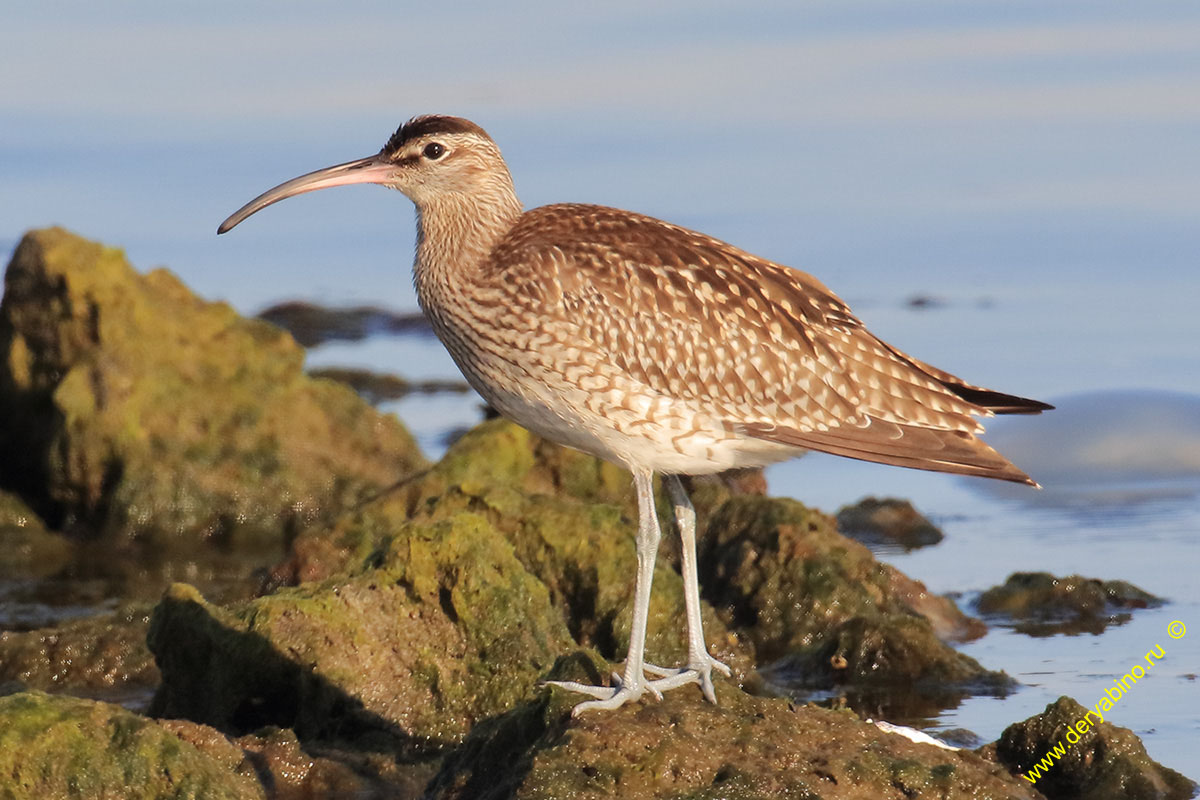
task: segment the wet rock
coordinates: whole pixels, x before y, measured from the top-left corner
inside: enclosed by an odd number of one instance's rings
[[[1149,758],[1139,738],[1130,730],[1097,720],[1096,714],[1087,717],[1088,709],[1066,696],[1052,703],[1040,714],[1008,727],[997,742],[985,748],[985,752],[993,752],[998,760],[1050,799],[1107,800],[1112,797],[1127,800],[1174,800],[1192,797],[1198,786],[1191,780]]]
[[[333,308],[300,301],[292,301],[271,306],[258,314],[258,318],[289,331],[302,346],[311,347],[329,341],[356,341],[378,333],[401,333],[414,332],[432,335],[432,327],[421,312],[399,313],[373,306]]]
[[[228,545],[248,541],[282,544],[300,529],[355,504],[408,475],[424,463],[410,435],[395,418],[377,413],[345,386],[304,376],[303,351],[288,334],[263,322],[241,318],[227,304],[200,301],[166,270],[135,274],[119,250],[88,242],[58,228],[32,232],[22,239],[9,266],[0,311],[0,450],[7,455],[0,467],[0,484],[19,493],[52,528],[168,542],[199,541]]]
[[[9,492],[0,491],[0,580],[7,578],[36,578],[51,574],[60,569],[69,561],[73,552],[71,542],[63,536],[47,530],[39,517],[17,496]]]
[[[411,763],[399,762],[388,754],[326,749],[305,749],[292,730],[267,727],[233,741],[248,755],[272,800],[311,800],[315,798],[354,798],[358,800],[390,800],[420,797],[423,789],[438,768],[436,760]],[[162,724],[184,739],[202,746],[205,741],[225,738],[212,728],[178,720],[163,720]]]
[[[1075,634],[1084,632],[1098,634],[1110,624],[1121,624],[1131,619],[1127,610],[1156,607],[1162,604],[1162,600],[1125,581],[1103,581],[1076,575],[1060,578],[1044,572],[1032,573],[1013,573],[1003,585],[988,590],[981,595],[977,603],[980,613],[1007,617],[1015,621],[1016,630],[1036,636],[1045,636],[1061,633]]]
[[[117,706],[76,698],[23,691],[0,698],[0,768],[6,796],[53,800],[57,798],[152,798],[175,797],[206,798],[263,798],[267,796],[243,750],[229,742],[210,742],[202,749],[179,737],[162,724],[131,713]]]
[[[647,800],[651,798],[870,798],[874,800],[913,797],[965,798],[1032,798],[1038,795],[999,767],[968,751],[948,751],[885,732],[847,712],[831,711],[812,706],[796,707],[783,700],[753,698],[722,682],[717,685],[718,707],[686,692],[672,692],[661,702],[632,703],[616,711],[570,719],[569,711],[578,698],[554,688],[500,717],[479,724],[460,748],[450,755],[429,788],[427,798],[486,800],[514,797]],[[586,680],[585,670],[558,676]]]
[[[814,645],[788,654],[771,665],[766,674],[772,684],[788,687],[792,691],[799,687],[818,690],[843,689],[852,708],[871,713],[881,713],[886,717],[913,718],[937,713],[941,708],[955,706],[963,697],[980,694],[1003,695],[1016,684],[1007,674],[985,670],[977,661],[949,647],[936,638],[928,622],[920,617],[896,614],[852,618],[819,637]]]
[[[908,501],[892,498],[867,497],[852,506],[846,506],[839,510],[836,515],[839,529],[843,534],[869,545],[898,545],[907,551],[939,543],[944,538],[942,532],[915,509]]]
[[[839,534],[831,517],[789,500],[734,496],[709,521],[700,556],[702,592],[728,626],[753,643],[762,673],[774,688],[794,694],[803,689],[844,691],[851,706],[865,713],[894,717],[933,713],[971,693],[1003,693],[1014,683],[1007,675],[990,671],[938,639],[932,624],[909,604],[913,597],[928,597],[923,587],[874,559],[866,547]],[[938,608],[939,629],[942,634],[962,633],[971,627],[947,599],[936,604],[924,599],[918,605]]]
[[[19,632],[11,631],[0,632],[0,681],[15,680],[30,688],[81,693],[103,693],[118,690],[126,695],[139,689],[148,697],[149,691],[158,681],[158,672],[145,642],[150,610],[147,606],[131,606],[112,613],[69,622],[56,627]]]
[[[889,576],[889,594],[897,602],[927,620],[938,638],[952,642],[968,642],[982,637],[987,631],[987,626],[982,620],[966,615],[951,598],[930,592],[924,584],[906,575],[892,565],[884,563],[883,567]]]

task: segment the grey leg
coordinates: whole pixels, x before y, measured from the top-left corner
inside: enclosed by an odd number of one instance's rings
[[[647,681],[644,675],[644,652],[652,579],[661,534],[656,514],[652,484],[652,472],[634,472],[634,480],[638,501],[639,524],[636,541],[638,566],[635,589],[632,628],[628,652],[623,675],[615,688],[585,685],[576,682],[550,681],[546,683],[569,690],[591,695],[597,699],[580,703],[573,709],[572,716],[591,710],[612,710],[649,692],[657,697],[662,697],[655,681]]]
[[[650,683],[653,687],[663,691],[691,682],[698,683],[706,699],[715,704],[716,700],[711,675],[713,668],[729,677],[731,672],[728,666],[709,655],[703,633],[697,568],[695,511],[679,478],[672,474],[663,478],[672,501],[681,539],[681,563],[684,586],[688,639],[688,663],[686,669],[674,670],[648,667],[649,671],[664,676]]]

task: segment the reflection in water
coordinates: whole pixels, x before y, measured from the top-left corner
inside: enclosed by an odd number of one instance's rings
[[[1057,409],[1053,414],[1021,420],[1021,426],[1000,419],[990,425],[987,440],[1036,478],[1044,487],[1042,492],[1011,491],[1010,487],[971,482],[970,487],[996,497],[1017,499],[1032,506],[1065,509],[1097,524],[1111,524],[1113,516],[1141,513],[1140,505],[1192,499],[1200,492],[1200,395],[1144,390],[1083,393],[1055,399]]]

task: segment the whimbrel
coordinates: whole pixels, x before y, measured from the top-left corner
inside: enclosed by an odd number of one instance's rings
[[[471,385],[499,412],[539,435],[619,464],[632,472],[638,502],[637,561],[632,630],[623,674],[609,687],[557,681],[556,685],[594,697],[573,710],[613,709],[642,696],[693,683],[715,704],[712,672],[730,673],[728,667],[710,655],[702,632],[693,507],[678,476],[712,473],[736,467],[762,466],[813,450],[879,463],[1037,484],[980,439],[976,416],[1041,412],[1047,404],[978,387],[909,356],[873,336],[842,301],[814,277],[755,256],[704,234],[631,212],[593,205],[557,204],[524,211],[498,147],[479,125],[457,117],[430,115],[413,118],[398,129],[376,155],[305,174],[261,194],[223,222],[217,232],[224,233],[258,210],[292,195],[339,185],[372,182],[402,191],[417,207],[417,245],[414,272],[418,299],[436,332]],[[663,668],[644,662],[644,644],[654,562],[660,537],[652,484],[653,473],[662,473],[681,535],[689,659],[683,668]]]

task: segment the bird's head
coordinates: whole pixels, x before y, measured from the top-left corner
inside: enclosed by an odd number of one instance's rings
[[[218,229],[218,233],[225,233],[262,208],[294,195],[331,187],[361,183],[375,183],[401,191],[421,209],[442,200],[512,192],[511,178],[497,146],[483,129],[468,120],[452,116],[427,115],[413,118],[400,127],[377,154],[364,158],[311,172],[283,183],[261,194],[226,219]]]

